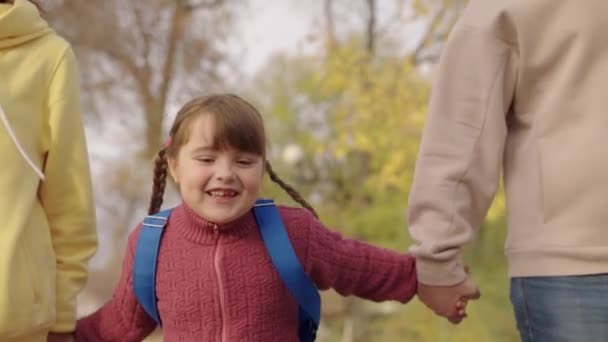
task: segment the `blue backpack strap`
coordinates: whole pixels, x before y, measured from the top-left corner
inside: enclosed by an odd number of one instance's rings
[[[133,265],[133,290],[139,304],[157,324],[161,324],[160,317],[157,308],[157,299],[155,290],[157,261],[161,238],[172,209],[168,209],[146,217],[143,222],[136,246]]]
[[[317,288],[308,276],[297,258],[278,211],[272,200],[264,199],[259,199],[254,206],[254,212],[264,243],[273,263],[285,285],[296,299],[299,306],[299,336],[301,342],[309,342],[314,341],[320,320],[320,297]]]

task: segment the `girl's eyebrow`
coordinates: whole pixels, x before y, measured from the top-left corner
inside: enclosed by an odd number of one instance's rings
[[[194,153],[207,152],[216,152],[216,149],[215,149],[210,146],[199,146],[195,148],[194,148],[192,152]]]
[[[252,152],[238,152],[238,156],[242,157],[255,158],[262,157],[257,154]]]

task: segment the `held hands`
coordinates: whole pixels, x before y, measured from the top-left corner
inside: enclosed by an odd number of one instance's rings
[[[47,337],[47,342],[72,342],[74,341],[74,337],[73,333],[54,333],[50,332]]]
[[[480,298],[480,293],[478,287],[468,275],[468,268],[467,271],[467,276],[465,280],[455,285],[447,286],[440,286],[428,285],[418,282],[418,296],[420,300],[436,314],[446,318],[453,324],[459,324],[463,319],[467,317],[466,312],[466,306],[469,300],[476,300]]]

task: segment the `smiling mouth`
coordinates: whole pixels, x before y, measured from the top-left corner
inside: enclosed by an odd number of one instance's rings
[[[213,191],[208,191],[207,194],[213,197],[218,198],[231,198],[236,196],[237,194],[238,196],[238,192],[231,190],[211,190]]]

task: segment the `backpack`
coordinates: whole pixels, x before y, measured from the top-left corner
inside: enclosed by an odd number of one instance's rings
[[[299,324],[298,333],[301,342],[311,342],[315,340],[320,318],[320,298],[317,288],[304,271],[296,256],[274,202],[267,199],[258,199],[253,207],[254,215],[266,248],[276,269],[285,285],[298,302],[298,320]],[[173,209],[168,209],[145,217],[136,245],[133,268],[133,289],[139,304],[157,324],[162,325],[157,308],[157,301],[155,288],[156,270],[159,248],[164,228]]]

